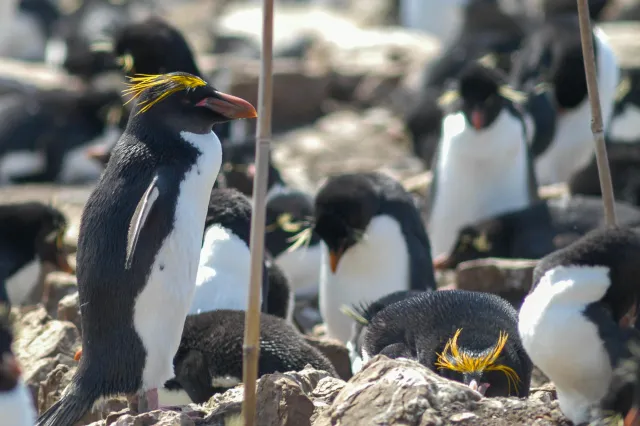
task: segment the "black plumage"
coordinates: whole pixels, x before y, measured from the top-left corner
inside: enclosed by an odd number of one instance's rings
[[[218,310],[187,317],[179,349],[174,359],[176,377],[165,384],[166,388],[170,390],[184,389],[195,403],[204,403],[215,393],[224,392],[227,388],[211,386],[214,379],[231,378],[241,381],[242,375],[242,361],[245,315],[244,311]],[[331,363],[316,349],[309,345],[295,329],[284,320],[267,314],[261,314],[260,353],[258,363],[258,376],[276,372],[299,371],[309,364],[315,368],[329,372],[332,376],[337,377],[337,373]]]
[[[485,396],[516,396],[523,397],[529,394],[532,365],[521,344],[517,328],[518,320],[516,311],[508,302],[493,294],[453,290],[424,293],[390,305],[375,316],[369,325],[364,340],[363,351],[370,357],[381,354],[394,358],[403,357],[414,359],[445,377],[468,384],[473,380],[490,385],[486,391]],[[469,370],[449,352],[443,354],[447,342],[457,334],[457,330],[461,330],[457,339],[457,351],[471,358],[481,359],[497,345],[504,332],[507,336],[506,342],[492,363],[487,363],[483,370]],[[438,354],[442,354],[458,371],[447,368],[437,368]],[[510,368],[518,378],[515,383],[508,381],[508,375],[498,369],[500,366]]]
[[[0,303],[8,303],[9,301],[4,282],[20,269],[38,256],[41,262],[47,262],[67,272],[71,272],[62,243],[67,227],[67,221],[63,214],[55,208],[36,202],[25,202],[27,203],[6,204],[0,205]]]

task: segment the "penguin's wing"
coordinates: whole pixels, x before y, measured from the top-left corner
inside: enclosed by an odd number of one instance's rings
[[[160,191],[158,187],[158,176],[156,175],[138,203],[130,222],[127,239],[127,243],[125,265],[125,269],[130,269],[132,264],[133,257],[136,247],[140,232],[144,226],[154,204],[160,195]]]

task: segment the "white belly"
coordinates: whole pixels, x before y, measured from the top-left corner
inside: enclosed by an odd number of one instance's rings
[[[147,355],[142,380],[142,390],[161,388],[165,382],[174,376],[173,358],[178,348],[186,317],[193,297],[205,219],[212,186],[219,171],[221,163],[221,148],[219,142],[213,133],[206,135],[193,135],[182,133],[183,138],[198,147],[202,152],[196,163],[181,182],[175,211],[174,228],[164,241],[154,261],[145,287],[137,297],[134,309],[134,326],[143,343]]]
[[[317,293],[322,259],[322,251],[321,244],[317,244],[306,249],[300,248],[292,252],[283,251],[276,259],[276,263],[285,273],[290,280],[290,284],[293,292],[306,294]]]
[[[12,178],[43,172],[46,166],[46,160],[45,156],[42,152],[34,151],[15,151],[0,157],[0,184],[7,184]]]
[[[36,414],[33,403],[31,394],[24,383],[20,381],[14,390],[7,392],[0,392],[0,417],[3,425],[12,426],[33,426],[36,421]]]

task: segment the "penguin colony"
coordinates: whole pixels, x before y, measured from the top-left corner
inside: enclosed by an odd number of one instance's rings
[[[298,303],[317,308],[327,336],[347,346],[352,374],[364,370],[375,355],[413,359],[441,377],[462,383],[485,397],[528,397],[535,365],[555,384],[562,413],[576,425],[613,411],[631,424],[640,423],[640,335],[636,329],[640,289],[633,280],[640,272],[640,200],[627,178],[635,163],[613,163],[619,228],[605,229],[599,191],[590,185],[595,175],[590,118],[575,5],[544,1],[543,15],[534,19],[524,10],[506,12],[494,1],[470,0],[459,7],[460,32],[427,67],[414,108],[403,112],[415,154],[431,168],[432,180],[424,199],[415,197],[397,180],[381,172],[345,172],[328,176],[313,194],[288,185],[275,160],[270,157],[263,269],[259,375],[303,369],[307,364],[338,378],[337,366],[302,337],[310,326],[293,311]],[[68,264],[67,219],[56,207],[39,202],[0,204],[0,305],[29,305],[46,299],[49,291],[41,285],[42,270],[60,270],[77,275],[82,331],[82,346],[73,380],[56,403],[37,416],[11,346],[13,334],[7,308],[0,311],[0,418],[12,425],[65,426],[75,424],[103,398],[123,394],[141,412],[205,401],[241,383],[244,323],[249,289],[249,241],[255,168],[253,139],[231,137],[232,121],[257,117],[251,103],[213,88],[217,77],[202,72],[185,36],[158,15],[133,20],[132,2],[86,1],[75,11],[61,11],[47,1],[15,0],[2,5],[0,19],[39,40],[18,40],[0,24],[0,55],[45,62],[83,80],[87,88],[46,90],[0,79],[0,185],[16,186],[27,183],[90,183],[93,187],[80,222],[75,269]],[[621,69],[603,30],[593,30],[600,93],[608,144],[634,147],[639,138],[636,70]],[[437,290],[437,273],[468,261],[488,257],[537,259],[532,286],[519,309],[496,294],[458,290]],[[539,195],[540,185],[568,182],[572,196],[547,199]],[[113,75],[129,84],[123,92],[100,78]],[[592,19],[597,22],[603,2],[592,2]]]

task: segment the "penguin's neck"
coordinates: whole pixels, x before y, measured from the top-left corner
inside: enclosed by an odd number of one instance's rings
[[[399,223],[395,218],[387,215],[381,215],[373,218],[365,231],[364,239],[345,251],[340,260],[335,273],[330,270],[327,247],[323,244],[319,296],[320,308],[329,336],[348,342],[351,332],[351,319],[341,312],[341,306],[370,302],[395,291],[408,289],[410,280],[409,259],[410,253]]]
[[[452,249],[459,231],[463,226],[504,213],[525,208],[531,203],[527,148],[522,121],[503,109],[493,123],[487,128],[477,131],[469,125],[462,113],[447,115],[443,121],[443,135],[435,171],[438,177],[432,203],[428,229],[433,255],[448,254]]]
[[[200,255],[200,259],[196,283],[196,292],[189,314],[199,313],[222,309],[247,310],[250,274],[250,253],[248,245],[240,238],[228,229],[218,224],[214,224],[206,230],[202,249]]]

